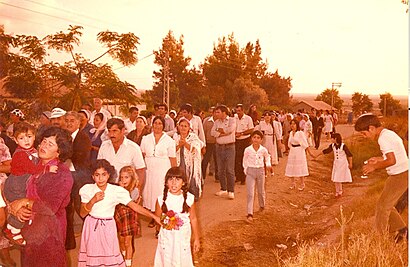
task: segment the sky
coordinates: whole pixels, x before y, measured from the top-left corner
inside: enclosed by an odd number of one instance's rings
[[[4,24],[6,33],[15,34],[35,35],[41,37],[67,29],[69,25],[80,25],[84,27],[81,46],[75,50],[87,58],[94,59],[106,50],[96,40],[97,32],[108,30],[123,33],[133,32],[141,39],[138,48],[139,62],[133,67],[124,67],[106,57],[97,62],[112,64],[115,71],[120,78],[133,84],[139,89],[151,89],[153,83],[152,72],[158,68],[154,63],[153,51],[160,49],[164,37],[171,29],[177,39],[183,34],[185,55],[192,59],[191,64],[197,66],[202,63],[206,57],[212,54],[213,48],[219,39],[232,33],[242,48],[249,42],[255,43],[258,39],[262,49],[262,58],[267,61],[269,71],[273,72],[277,70],[282,77],[292,77],[292,85],[291,94],[304,93],[319,94],[326,89],[332,87],[332,83],[340,83],[339,94],[349,94],[360,92],[370,95],[382,94],[387,92],[393,95],[407,95],[409,91],[409,15],[406,11],[407,7],[398,0],[346,0],[342,1],[330,0],[258,0],[250,1],[216,0],[197,1],[193,0],[118,0],[114,1],[94,0],[0,0],[0,24]],[[47,60],[60,61],[66,59],[64,55],[51,53]]]

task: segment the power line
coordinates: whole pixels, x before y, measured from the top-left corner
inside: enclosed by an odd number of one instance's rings
[[[1,4],[15,8],[31,12],[42,15],[50,17],[61,20],[67,21],[71,23],[78,23],[83,25],[86,26],[99,30],[101,30],[101,29],[91,25],[79,22],[72,20],[71,20],[57,16],[52,15],[42,12],[34,10],[27,8],[22,7],[10,4],[2,2],[0,2],[0,4]]]
[[[137,63],[155,54],[152,53],[148,55],[140,59],[139,59]],[[126,66],[122,66],[113,70],[115,71],[121,69],[125,67],[128,67]]]
[[[103,23],[118,27],[125,27],[117,24],[111,24],[110,22],[98,19],[93,17],[78,13],[75,12],[70,10],[57,7],[41,3],[31,0],[24,0],[24,1],[32,3],[45,7],[53,9],[67,13],[81,17],[91,20],[97,21],[99,22],[103,22]]]
[[[12,16],[1,14],[0,13],[0,17],[4,17],[9,18],[15,20],[19,20],[27,22],[34,24],[35,24],[48,27],[51,28],[55,28],[49,25],[50,24],[45,24],[37,22],[32,21],[30,20],[19,18]]]

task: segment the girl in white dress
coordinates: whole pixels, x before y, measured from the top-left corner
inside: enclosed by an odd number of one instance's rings
[[[164,179],[166,173],[170,167],[176,166],[176,145],[174,140],[163,131],[165,125],[165,121],[161,116],[157,116],[153,119],[152,124],[153,132],[143,137],[141,143],[141,150],[144,156],[147,169],[146,170],[146,179],[144,188],[142,193],[143,199],[143,206],[148,209],[154,212],[157,199],[158,196],[162,194]],[[155,226],[154,220],[147,225],[151,228]]]
[[[295,189],[296,185],[295,178],[298,177],[300,178],[300,184],[298,188],[301,192],[305,189],[304,177],[309,175],[306,155],[306,151],[313,156],[309,149],[307,141],[304,133],[299,130],[299,124],[297,120],[291,119],[290,126],[291,130],[289,136],[288,145],[290,149],[287,163],[285,172],[285,176],[290,177],[292,182],[290,189]]]
[[[159,217],[140,206],[130,198],[130,194],[125,188],[108,183],[115,171],[114,167],[105,159],[99,159],[93,165],[92,169],[94,184],[87,184],[82,187],[79,192],[81,199],[80,217],[85,218],[82,232],[80,250],[78,260],[78,267],[93,266],[117,266],[126,267],[125,262],[120,252],[116,225],[114,218],[114,213],[116,205],[120,203],[129,207],[140,214],[150,217],[160,223]]]
[[[332,145],[331,143],[328,148],[324,149],[319,155],[315,156],[315,158],[321,155],[331,153],[333,150],[334,154],[334,160],[331,179],[335,184],[335,191],[336,189],[335,198],[341,197],[343,192],[342,187],[342,183],[347,182],[352,182],[351,170],[352,168],[352,155],[347,146],[343,142],[342,144],[342,139],[341,135],[337,133],[333,133],[331,136]]]
[[[255,129],[261,131],[264,135],[262,144],[268,151],[271,156],[271,164],[274,165],[278,165],[277,143],[276,140],[275,135],[277,134],[273,125],[272,118],[272,117],[269,111],[265,111],[263,114],[263,120],[260,121],[259,125],[256,126]]]
[[[193,266],[193,262],[191,248],[191,237],[193,237],[193,247],[194,253],[198,252],[200,248],[200,243],[199,230],[195,207],[194,196],[188,192],[186,174],[178,167],[173,167],[166,172],[165,181],[165,185],[163,195],[159,196],[157,201],[155,214],[161,217],[162,226],[158,236],[158,243],[155,257],[154,266],[159,267],[178,266],[182,266],[186,267]]]
[[[326,136],[326,140],[329,140],[330,136],[331,131],[332,133],[333,127],[333,119],[332,115],[330,115],[328,110],[326,110],[324,114],[324,126],[325,124],[323,131],[324,132]]]

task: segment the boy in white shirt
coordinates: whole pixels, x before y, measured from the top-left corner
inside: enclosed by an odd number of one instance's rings
[[[395,207],[398,201],[408,188],[408,157],[402,139],[394,132],[383,127],[377,117],[372,114],[365,114],[358,118],[355,124],[355,130],[359,132],[364,136],[369,139],[377,141],[380,147],[382,157],[373,157],[367,160],[367,164],[362,167],[364,176],[378,169],[386,169],[388,176],[384,187],[376,206],[376,212],[375,216],[376,222],[376,228],[379,233],[387,232],[396,233],[395,238],[396,242],[407,237],[407,220],[403,219]]]
[[[265,206],[265,166],[268,171],[272,172],[271,159],[267,149],[261,145],[263,139],[263,135],[261,131],[257,130],[251,134],[251,140],[252,144],[245,148],[243,160],[243,165],[246,176],[247,198],[247,221],[252,223],[253,219],[253,208],[255,189],[255,184],[257,185],[258,197],[260,211],[263,211]]]

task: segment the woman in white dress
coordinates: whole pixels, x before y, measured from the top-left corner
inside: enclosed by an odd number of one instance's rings
[[[292,182],[290,189],[295,189],[296,185],[295,178],[298,177],[300,178],[300,184],[298,188],[301,192],[305,189],[304,177],[309,175],[306,154],[306,149],[310,155],[313,156],[309,149],[307,141],[304,133],[299,130],[299,123],[294,118],[290,123],[291,130],[289,136],[288,145],[290,149],[287,163],[285,172],[285,176],[290,177]]]
[[[303,117],[304,122],[305,120],[304,130],[303,130],[305,134],[309,147],[313,146],[313,127],[312,123],[309,118],[309,116],[308,114],[304,114]]]
[[[141,143],[141,150],[144,156],[147,169],[146,172],[146,182],[142,193],[143,199],[143,206],[148,209],[154,212],[156,203],[158,196],[162,195],[165,181],[165,175],[170,168],[176,166],[176,148],[175,141],[164,132],[165,122],[163,118],[157,115],[153,120],[152,125],[153,132],[143,137]],[[148,226],[151,228],[155,226],[155,222],[152,220]]]
[[[326,140],[329,140],[330,138],[330,133],[332,132],[333,126],[333,118],[331,114],[330,114],[328,110],[325,110],[324,117],[324,126],[325,124],[323,131],[324,132],[326,136]]]
[[[259,124],[255,128],[255,130],[258,130],[262,132],[264,136],[262,144],[268,151],[271,156],[271,164],[273,165],[277,165],[278,163],[277,145],[275,135],[274,137],[275,131],[275,129],[273,125],[272,118],[272,117],[269,111],[265,111],[263,114],[263,120],[261,120]]]

